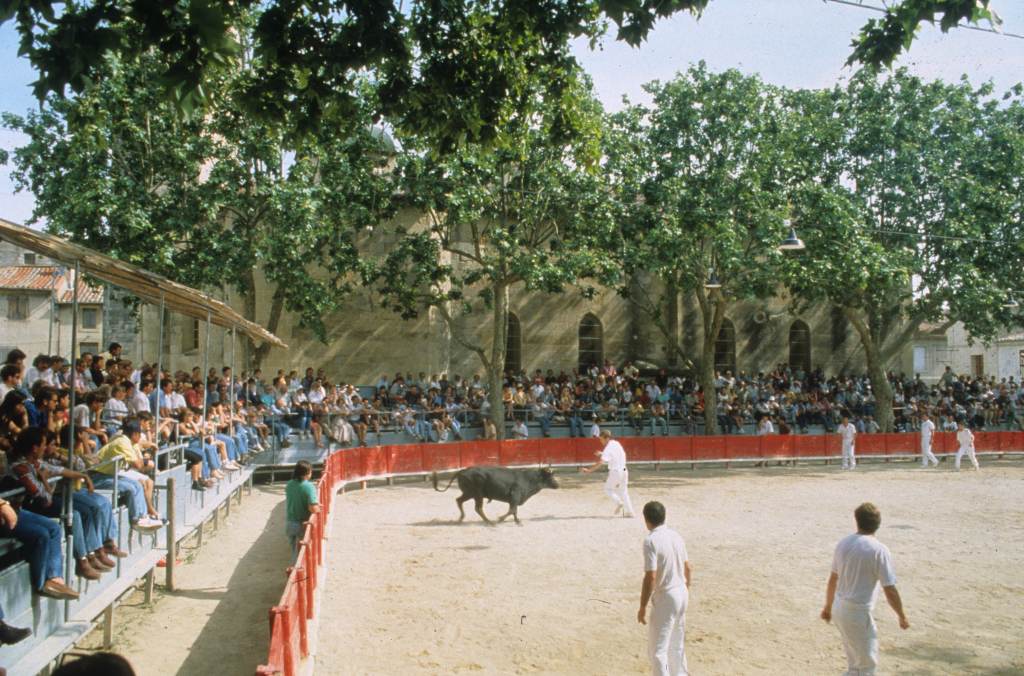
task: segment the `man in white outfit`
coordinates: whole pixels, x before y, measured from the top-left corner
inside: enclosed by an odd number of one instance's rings
[[[583,469],[583,473],[591,473],[606,463],[608,467],[608,476],[605,486],[605,491],[617,505],[615,514],[623,513],[625,517],[633,517],[634,513],[628,493],[628,471],[626,465],[626,456],[623,446],[617,441],[613,440],[611,432],[606,429],[600,431],[600,438],[605,444],[603,450],[594,454],[599,458],[592,466]]]
[[[643,545],[644,571],[638,620],[642,624],[648,624],[645,616],[648,602],[652,605],[648,630],[648,650],[654,676],[686,676],[688,672],[685,654],[685,615],[691,578],[691,570],[684,541],[678,533],[664,525],[666,511],[660,502],[652,501],[645,505],[643,511],[645,522],[649,532]]]
[[[855,443],[856,429],[854,425],[850,423],[848,416],[844,415],[837,430],[842,440],[842,469],[854,469],[856,465],[854,446]]]
[[[930,462],[936,466],[940,463],[932,451],[932,441],[935,429],[935,424],[931,420],[929,415],[926,411],[922,416],[921,429],[921,445],[922,467],[927,468]]]
[[[975,447],[974,436],[970,429],[966,426],[965,422],[961,420],[957,424],[958,429],[957,434],[957,439],[959,446],[957,453],[956,452],[954,467],[959,472],[962,457],[966,454],[970,460],[975,470],[979,470],[979,464],[975,455]]]
[[[879,644],[875,622],[871,614],[877,594],[877,586],[881,585],[887,601],[899,618],[899,626],[906,630],[909,626],[896,585],[896,579],[891,554],[886,546],[878,541],[874,535],[880,525],[881,519],[879,510],[872,503],[863,503],[854,512],[858,532],[842,539],[836,547],[827,587],[825,604],[820,616],[826,622],[834,620],[841,637],[848,664],[845,676],[874,676],[879,658]]]

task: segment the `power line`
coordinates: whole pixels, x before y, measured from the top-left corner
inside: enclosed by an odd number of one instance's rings
[[[862,0],[823,0],[824,2],[842,5],[887,14],[891,8],[866,3]],[[986,28],[972,24],[958,23],[957,28],[989,33],[1010,38],[1024,39],[1024,35],[1007,32],[993,28]]]

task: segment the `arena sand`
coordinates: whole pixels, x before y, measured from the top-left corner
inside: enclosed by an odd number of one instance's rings
[[[861,501],[875,501],[884,516],[879,538],[891,548],[911,628],[901,632],[883,598],[876,608],[884,674],[1020,674],[1024,672],[1024,472],[1020,462],[982,460],[983,471],[953,473],[947,460],[939,469],[923,470],[909,463],[863,465],[852,473],[821,465],[759,469],[633,470],[631,496],[638,511],[646,500],[658,499],[668,507],[668,524],[683,533],[695,571],[689,606],[686,651],[693,674],[839,674],[845,666],[837,630],[819,619],[834,543],[854,529],[852,511]],[[611,517],[613,505],[602,492],[602,478],[561,470],[562,489],[541,491],[519,511],[525,525],[483,526],[467,504],[467,523],[455,524],[457,487],[441,495],[422,482],[347,492],[337,502],[318,640],[317,674],[636,674],[648,672],[645,629],[636,620],[641,572],[642,520]],[[495,518],[505,511],[502,502],[484,507]]]

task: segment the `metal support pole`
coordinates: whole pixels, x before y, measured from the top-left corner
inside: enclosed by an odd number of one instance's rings
[[[158,326],[158,333],[156,383],[156,404],[154,413],[157,450],[159,453],[161,415],[160,410],[160,400],[162,392],[162,361],[164,340],[165,318],[165,299],[164,292],[161,290],[160,299]],[[156,465],[153,466],[155,471]]]
[[[50,300],[49,328],[47,354],[52,356],[53,352],[53,340],[54,326],[56,318],[55,314],[57,310],[56,297],[56,291],[57,281],[61,274],[61,268],[57,267],[54,271],[52,277]]]
[[[114,603],[112,603],[104,610],[103,631],[103,649],[108,650],[113,646]]]
[[[203,367],[201,376],[203,384],[203,425],[205,426],[207,422],[209,394],[208,390],[209,382],[207,373],[208,371],[210,344],[211,314],[209,309],[207,313],[206,326],[205,346],[203,358]]]
[[[77,399],[76,394],[77,377],[76,362],[76,352],[79,305],[79,286],[80,264],[76,259],[74,268],[72,304],[71,350],[70,357],[72,378],[70,392],[69,438],[68,459],[68,468],[74,467],[73,459],[76,435],[74,411]],[[72,529],[73,531],[73,494],[69,483],[64,490],[64,507],[63,520],[68,533],[65,560],[65,580],[69,582],[72,578],[72,563],[74,559]],[[65,621],[70,620],[70,602],[65,600],[64,609]]]
[[[174,591],[175,587],[174,575],[177,551],[176,528],[176,519],[175,515],[176,511],[173,507],[175,503],[175,477],[169,476],[167,482],[167,499],[170,506],[168,510],[168,521],[166,527],[166,534],[167,542],[165,563],[166,577],[165,585],[169,591]]]

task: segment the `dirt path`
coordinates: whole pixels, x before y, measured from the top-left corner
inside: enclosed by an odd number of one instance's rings
[[[139,676],[189,675],[252,676],[257,665],[266,660],[268,635],[267,610],[278,601],[285,582],[284,570],[290,563],[290,549],[283,532],[284,514],[283,483],[275,486],[255,486],[251,496],[244,496],[241,507],[233,504],[230,519],[221,518],[219,531],[204,541],[203,548],[185,547],[180,556],[184,561],[175,572],[177,590],[171,594],[159,585],[152,607],[145,607],[141,593],[136,593],[117,609],[114,651],[129,657]],[[99,644],[99,631],[89,638],[94,646]],[[162,569],[158,582],[163,583]]]
[[[632,499],[638,510],[650,498],[666,503],[669,524],[683,534],[696,570],[688,613],[687,654],[694,674],[839,674],[845,665],[837,630],[818,619],[834,544],[854,529],[852,509],[863,500],[875,501],[884,516],[879,538],[891,548],[912,629],[901,632],[884,600],[875,609],[882,645],[883,674],[1024,674],[1024,583],[1019,572],[1024,555],[1024,468],[1020,462],[987,463],[981,473],[920,469],[908,463],[864,466],[846,474],[833,467],[633,472]],[[643,521],[611,517],[612,508],[597,479],[563,474],[563,488],[539,493],[520,510],[524,526],[483,527],[471,510],[466,524],[457,525],[453,492],[439,495],[420,482],[344,494],[336,511],[321,617],[317,674],[648,674],[644,630],[635,620],[641,578]],[[502,503],[485,507],[493,517],[504,511]]]

